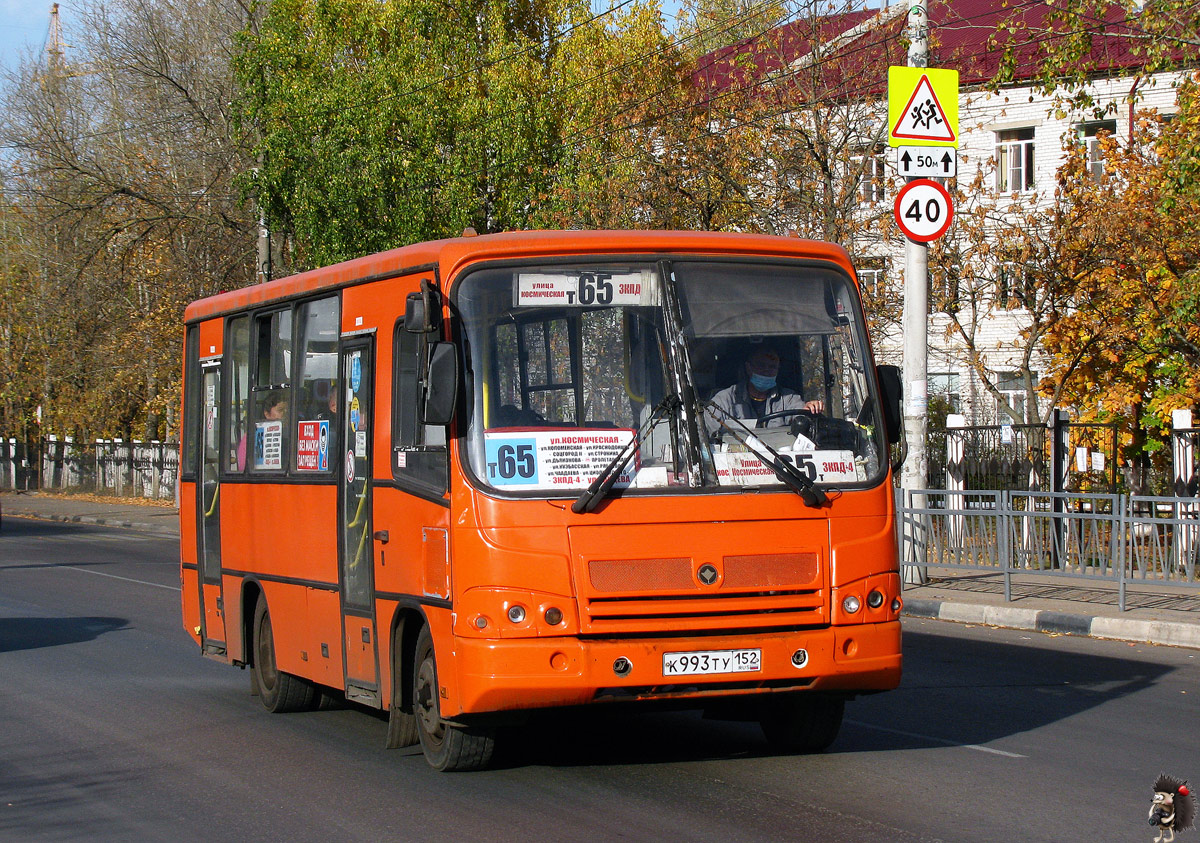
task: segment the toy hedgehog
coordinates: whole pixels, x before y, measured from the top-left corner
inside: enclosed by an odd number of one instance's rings
[[[1177,830],[1182,831],[1193,827],[1196,809],[1195,799],[1185,781],[1161,774],[1153,785],[1154,794],[1152,806],[1149,813],[1149,824],[1156,827],[1159,833],[1154,843],[1171,843]]]

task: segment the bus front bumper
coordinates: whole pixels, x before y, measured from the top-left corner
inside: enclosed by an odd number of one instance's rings
[[[696,700],[699,708],[707,698],[801,691],[864,693],[896,688],[901,677],[901,633],[899,621],[784,632],[720,635],[685,641],[676,638],[616,639],[536,638],[522,639],[455,639],[460,715],[627,700]],[[740,660],[743,668],[752,666],[756,649],[761,654],[757,670],[745,669],[734,672],[669,675],[668,660],[677,668],[682,654],[695,669],[727,666]],[[443,709],[443,717],[457,716]]]

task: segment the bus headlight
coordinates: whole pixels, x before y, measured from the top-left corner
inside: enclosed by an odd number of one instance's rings
[[[524,607],[518,604],[509,607],[507,614],[508,618],[512,623],[517,624],[524,622],[526,615],[526,611]]]
[[[858,612],[861,607],[861,600],[855,595],[849,595],[842,601],[842,609],[848,614],[854,614]]]
[[[873,589],[867,596],[867,605],[872,609],[877,609],[882,606],[885,598],[882,592],[877,589]]]

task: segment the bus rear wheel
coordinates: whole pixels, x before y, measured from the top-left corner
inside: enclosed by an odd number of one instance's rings
[[[495,732],[489,728],[467,727],[445,721],[440,717],[437,670],[432,639],[428,627],[424,627],[418,637],[414,662],[413,693],[413,705],[421,747],[428,763],[439,771],[465,771],[482,769],[490,762],[495,746]]]
[[[274,714],[312,709],[317,700],[317,693],[314,686],[300,678],[279,670],[276,661],[271,620],[265,597],[259,596],[252,625],[252,637],[253,655],[252,676],[258,695],[266,708]]]
[[[830,746],[837,737],[843,719],[845,702],[843,698],[813,694],[772,700],[760,716],[760,725],[768,741],[775,747],[789,752],[806,754],[822,752]]]

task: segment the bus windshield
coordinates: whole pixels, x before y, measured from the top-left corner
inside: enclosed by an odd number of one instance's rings
[[[469,401],[465,454],[475,480],[493,492],[525,496],[576,496],[624,452],[628,457],[612,486],[622,493],[786,488],[779,462],[806,483],[821,487],[861,487],[879,482],[884,472],[882,428],[861,311],[852,282],[832,265],[776,261],[690,259],[674,261],[585,263],[492,267],[471,272],[457,287],[457,303],[462,319]]]

